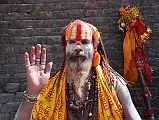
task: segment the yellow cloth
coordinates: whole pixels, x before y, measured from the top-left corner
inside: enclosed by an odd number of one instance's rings
[[[65,120],[67,119],[66,100],[66,70],[65,68],[62,72],[60,71],[54,76],[49,80],[48,84],[44,87],[40,93],[40,97],[33,109],[32,116],[32,120]],[[105,78],[102,70],[100,66],[98,65],[96,68],[98,84],[98,120],[123,120],[122,115],[122,108],[116,96],[114,89],[111,89],[111,93],[107,88],[107,82]]]
[[[136,33],[134,29],[130,30],[132,31],[127,31],[124,39],[123,45],[124,61],[124,76],[125,80],[127,80],[128,81],[130,85],[132,85],[137,81],[139,76],[138,73],[134,59],[134,53],[136,46],[136,41],[137,37]]]
[[[98,65],[96,68],[97,77],[98,83],[98,120],[123,120],[122,115],[122,108],[121,104],[120,104],[115,92],[115,91],[112,86],[111,91],[107,89],[108,84],[107,86],[107,81],[104,76],[103,72],[100,66]]]

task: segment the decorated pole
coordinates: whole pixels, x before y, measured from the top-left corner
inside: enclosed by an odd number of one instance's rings
[[[150,103],[151,95],[151,94],[147,86],[147,84],[151,82],[152,81],[152,77],[151,76],[152,72],[151,68],[148,64],[148,58],[145,53],[143,49],[139,47],[135,49],[134,59],[139,75],[141,85],[142,89],[143,96],[144,100],[145,116],[147,119],[148,120],[154,120],[154,117],[152,108]]]
[[[119,11],[120,13],[120,18],[118,22],[119,24],[119,28],[125,35],[124,41],[123,43],[124,63],[124,77],[129,83],[132,87],[136,82],[136,81],[140,79],[143,95],[144,100],[145,116],[147,120],[154,120],[153,110],[152,110],[150,102],[151,96],[151,94],[147,86],[152,80],[152,70],[150,66],[148,64],[148,58],[144,50],[144,44],[148,41],[150,36],[152,32],[151,30],[146,24],[141,16],[138,8],[136,7],[132,7],[128,6],[126,7],[121,7]]]
[[[140,79],[142,87],[144,100],[145,102],[145,107],[146,111],[145,112],[145,116],[147,119],[148,120],[154,120],[154,116],[152,108],[150,102],[151,94],[147,86],[146,86],[143,74],[143,70],[139,68],[138,71],[140,75]]]

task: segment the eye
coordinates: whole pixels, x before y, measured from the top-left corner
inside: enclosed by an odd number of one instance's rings
[[[90,40],[86,39],[81,40],[81,43],[84,44],[89,44],[90,42]]]
[[[73,44],[77,42],[74,40],[69,40],[69,44]]]

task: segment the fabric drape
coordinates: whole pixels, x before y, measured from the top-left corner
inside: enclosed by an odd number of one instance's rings
[[[48,82],[48,84],[44,87],[40,93],[40,97],[33,109],[32,116],[32,120],[66,120],[67,118],[66,98],[66,68],[64,68],[64,69],[55,74]],[[104,74],[99,64],[96,68],[97,77],[98,85],[98,120],[123,120],[122,115],[122,107],[119,101],[113,88],[111,90],[108,90],[107,85],[107,81],[104,76]]]

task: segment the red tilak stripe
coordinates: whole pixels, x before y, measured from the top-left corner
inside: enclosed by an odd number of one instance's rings
[[[77,28],[76,37],[76,41],[81,41],[81,34],[82,30],[81,32],[82,28],[81,24],[77,24]]]

